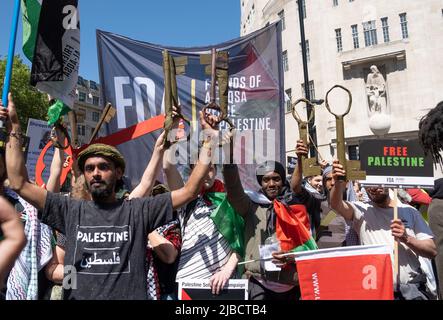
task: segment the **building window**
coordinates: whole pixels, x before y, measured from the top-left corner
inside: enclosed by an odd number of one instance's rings
[[[85,136],[85,126],[83,125],[78,125],[77,127],[78,135]]]
[[[377,38],[376,25],[376,21],[374,20],[372,21],[370,21],[363,23],[364,34],[365,40],[365,46],[370,46],[378,44]]]
[[[302,15],[305,20],[306,18],[306,4],[305,0],[301,0],[302,4]]]
[[[90,79],[89,84],[90,88],[93,90],[98,90],[98,86],[96,82],[91,80]]]
[[[285,17],[284,10],[283,10],[279,12],[278,15],[281,21],[282,30],[285,30]]]
[[[291,112],[292,110],[292,90],[290,89],[289,89],[285,90],[285,92],[286,112]]]
[[[99,97],[95,96],[93,96],[93,105],[94,105],[98,106],[99,104]]]
[[[286,50],[284,51],[283,51],[282,55],[283,69],[284,71],[288,71],[289,69],[288,57],[287,50]]]
[[[307,62],[310,62],[310,55],[309,40],[305,40],[306,52]],[[303,49],[303,47],[302,49],[301,42],[299,43],[301,54]]]
[[[400,17],[400,22],[401,26],[402,36],[403,39],[407,39],[408,37],[408,28],[406,16],[406,13],[403,13],[399,15]]]
[[[358,27],[357,25],[353,25],[351,26],[353,42],[354,48],[355,49],[359,48],[359,44],[358,31]]]
[[[348,150],[349,160],[360,160],[359,157],[359,146],[357,145],[350,145],[349,147],[348,145]]]
[[[92,112],[92,121],[97,122],[99,121],[100,117],[100,113],[98,112]]]
[[[388,18],[386,17],[382,18],[381,17],[382,26],[384,41],[385,43],[390,41],[389,33]]]
[[[316,99],[315,98],[315,94],[314,81],[312,80],[310,81],[309,82],[309,96],[310,100]],[[302,91],[302,95],[305,97],[306,97],[305,88],[304,82],[303,84],[301,84]]]
[[[79,101],[81,102],[85,102],[86,100],[86,93],[82,92],[79,92]]]
[[[333,4],[334,8],[336,6],[338,6],[338,0],[333,0]]]
[[[339,28],[340,29],[335,29],[336,37],[337,51],[339,52],[343,51],[342,37],[341,33],[341,29]]]

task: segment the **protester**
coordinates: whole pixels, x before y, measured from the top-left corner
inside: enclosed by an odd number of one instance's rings
[[[395,203],[391,199],[387,190],[379,187],[367,188],[371,203],[349,202],[343,200],[342,196],[345,184],[341,179],[346,173],[339,161],[334,161],[332,174],[334,183],[331,193],[331,207],[349,221],[353,221],[353,226],[359,235],[360,240],[363,245],[380,244],[388,245],[394,248],[394,241],[398,241],[399,284],[395,278],[394,283],[395,296],[399,299],[416,300],[426,300],[432,298],[426,288],[426,276],[420,268],[419,255],[431,259],[437,254],[431,231],[417,210],[410,206],[398,206],[398,219],[393,220],[393,215]]]
[[[215,165],[211,165],[209,171],[204,180],[203,186],[197,199],[186,206],[181,212],[179,217],[180,221],[182,237],[182,245],[176,279],[177,282],[186,278],[192,279],[208,279],[212,290],[213,294],[219,294],[229,279],[236,276],[236,270],[237,264],[241,258],[242,252],[235,251],[221,231],[211,215],[219,206],[210,195],[215,192],[224,193],[225,189],[224,185],[220,180],[216,179],[217,170]],[[164,169],[168,184],[172,190],[180,187],[183,183],[182,178],[170,158],[172,154],[168,151],[165,155]],[[192,173],[196,167],[191,166]]]
[[[331,208],[330,201],[330,194],[331,190],[334,185],[334,182],[332,178],[332,165],[327,165],[322,172],[322,178],[324,189],[324,200],[320,203],[321,213],[321,219],[320,226],[316,234],[316,241],[319,249],[344,246],[351,246],[359,244],[358,236],[352,228],[350,223],[345,220],[342,216],[336,213],[336,211]],[[347,191],[353,192],[349,183],[348,184],[349,186]]]
[[[6,277],[26,244],[26,238],[23,229],[23,225],[18,214],[7,200],[0,195],[0,225],[1,229],[0,240],[0,290],[3,289]],[[0,177],[3,175],[4,171],[2,156],[0,154]],[[3,187],[2,181],[0,181],[0,192]]]
[[[278,239],[277,232],[285,223],[285,216],[299,221],[298,226],[310,235],[310,224],[318,227],[319,217],[308,216],[307,212],[311,213],[319,212],[318,208],[313,208],[316,204],[311,194],[301,187],[301,155],[307,152],[306,148],[301,148],[298,144],[297,153],[299,160],[292,177],[293,183],[297,187],[293,193],[285,177],[285,169],[280,163],[273,161],[267,161],[256,168],[257,181],[262,188],[257,192],[245,192],[242,186],[237,166],[233,164],[224,164],[223,169],[223,175],[226,182],[226,188],[229,201],[237,212],[245,219],[245,240],[246,246],[245,259],[251,261],[245,264],[245,271],[243,276],[249,279],[249,300],[296,300],[300,298],[300,290],[295,265],[291,264],[284,265],[280,271],[267,271],[260,261],[259,246],[278,240],[282,248],[282,239]],[[291,243],[296,246],[305,244],[295,242],[290,236],[291,232],[286,232],[285,247]],[[285,208],[286,212],[280,209]]]
[[[437,272],[439,296],[440,299],[443,299],[443,177],[434,181],[434,190],[430,194],[432,200],[428,210],[429,222],[430,227],[435,236],[434,240],[437,248],[437,255],[435,259],[436,266]]]
[[[304,186],[309,192],[314,193],[321,194],[323,193],[323,189],[324,187],[322,183],[322,175],[318,175],[316,176],[309,176],[304,178],[305,182]]]
[[[80,153],[78,159],[79,168],[84,173],[87,187],[91,194],[93,201],[89,202],[75,200],[48,192],[28,182],[21,145],[21,130],[14,104],[10,95],[8,110],[0,110],[0,119],[5,120],[10,133],[7,145],[6,164],[11,186],[15,190],[42,212],[42,220],[67,236],[65,266],[70,265],[76,276],[76,290],[65,290],[65,299],[146,299],[146,290],[145,249],[149,232],[173,219],[173,208],[181,207],[197,196],[208,170],[214,147],[213,137],[219,134],[205,120],[200,113],[200,119],[205,135],[205,143],[193,173],[185,186],[178,190],[151,198],[134,199],[126,201],[116,200],[115,191],[116,182],[122,177],[125,167],[125,161],[119,152],[111,146],[96,144],[90,146]]]

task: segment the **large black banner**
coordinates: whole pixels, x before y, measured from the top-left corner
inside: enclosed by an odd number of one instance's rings
[[[212,47],[229,52],[229,116],[237,129],[234,157],[235,162],[241,164],[240,169],[244,187],[255,189],[257,184],[254,172],[256,164],[266,160],[277,160],[285,165],[283,76],[281,57],[281,28],[278,22],[247,36],[213,46],[188,48],[167,47],[134,40],[119,35],[97,30],[97,41],[102,95],[104,103],[110,102],[117,108],[117,114],[107,126],[107,133],[111,134],[156,116],[164,113],[163,57],[162,50],[167,49],[173,57],[187,56],[188,60],[185,70],[185,74],[177,76],[178,95],[185,116],[192,120],[194,129],[198,129],[198,114],[210,100],[210,88],[211,76],[205,73],[205,65],[200,65],[200,54],[209,54]],[[137,184],[151,156],[152,148],[160,131],[160,130],[117,146],[128,162],[126,175],[131,178],[133,186]],[[191,138],[191,143],[186,147],[180,146],[180,165],[196,159],[198,135]]]

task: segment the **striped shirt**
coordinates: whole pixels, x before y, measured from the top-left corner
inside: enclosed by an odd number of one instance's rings
[[[216,206],[209,206],[201,196],[198,199],[194,209],[190,213],[188,221],[184,225],[184,209],[180,215],[180,219],[182,231],[182,245],[178,270],[176,280],[187,278],[202,279],[208,279],[222,267],[226,264],[232,251],[227,241],[217,229],[210,215]]]

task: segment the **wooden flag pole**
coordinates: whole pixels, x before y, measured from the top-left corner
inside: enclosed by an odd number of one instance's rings
[[[394,277],[396,280],[396,286],[395,291],[398,291],[400,283],[399,280],[399,272],[398,253],[398,241],[394,239]],[[398,190],[396,187],[394,190],[394,214],[393,218],[394,220],[398,219]]]
[[[78,141],[77,122],[77,118],[76,114],[74,110],[71,110],[68,114],[71,130],[71,139],[73,148],[77,149],[78,148],[80,147],[79,140]]]

